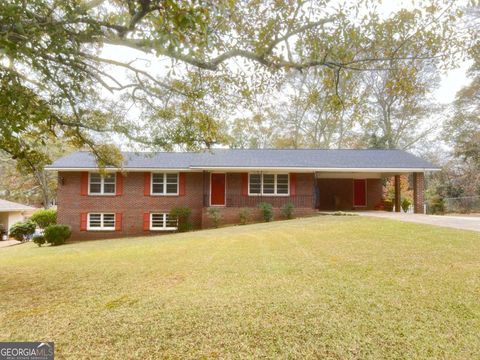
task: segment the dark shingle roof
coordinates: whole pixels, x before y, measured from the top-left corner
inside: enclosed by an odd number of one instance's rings
[[[288,168],[337,169],[414,169],[424,170],[439,169],[435,165],[407,152],[400,150],[336,150],[314,149],[254,149],[248,150],[226,149],[216,149],[210,152],[168,152],[144,153],[124,152],[124,169],[193,169],[228,168]],[[83,169],[96,168],[94,157],[88,152],[81,151],[66,156],[56,161],[47,168],[54,169]]]
[[[0,212],[15,211],[22,211],[35,210],[35,208],[30,206],[17,203],[1,199],[0,200]]]

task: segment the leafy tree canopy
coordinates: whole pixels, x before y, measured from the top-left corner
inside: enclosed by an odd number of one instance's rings
[[[333,81],[328,85],[337,92],[340,77],[350,72],[385,71],[395,67],[410,66],[412,60],[441,62],[442,66],[451,66],[460,55],[467,39],[456,34],[455,21],[462,14],[453,1],[439,0],[419,1],[414,10],[402,10],[384,21],[369,1],[347,2],[342,6],[327,0],[305,1],[220,0],[216,1],[176,0],[11,0],[0,4],[0,149],[17,158],[28,158],[32,161],[48,161],[48,151],[41,151],[37,145],[50,137],[60,137],[74,146],[89,146],[104,164],[120,162],[121,156],[115,148],[103,144],[111,143],[112,134],[122,134],[132,141],[167,148],[179,143],[189,148],[208,147],[223,140],[221,118],[239,102],[246,101],[254,94],[272,86],[287,72],[318,68],[330,70]],[[143,66],[140,61],[125,62],[105,56],[102,51],[106,46],[131,48],[149,56],[168,60],[164,72]],[[132,103],[141,109],[141,121],[130,121],[123,115]],[[109,97],[108,91],[122,97]]]

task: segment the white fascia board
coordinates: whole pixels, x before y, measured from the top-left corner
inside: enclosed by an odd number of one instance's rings
[[[315,168],[293,167],[266,167],[262,168],[256,167],[191,167],[191,169],[205,170],[210,171],[230,171],[234,172],[245,171],[266,171],[264,172],[273,171],[304,172],[372,172],[393,173],[402,172],[400,173],[413,172],[440,171],[440,168]]]
[[[105,168],[105,171],[138,172],[156,172],[160,171],[183,172],[214,171],[219,171],[242,172],[246,171],[255,172],[276,172],[280,171],[289,172],[365,172],[400,173],[414,172],[441,171],[441,168],[316,168],[294,167],[265,167],[261,168],[257,167],[196,167],[184,168]],[[82,171],[98,171],[98,168],[70,168],[66,167],[62,168],[58,167],[49,167],[44,170],[51,171],[63,171],[67,172]]]
[[[199,171],[197,170],[193,170],[189,168],[105,168],[104,171],[109,172],[157,172],[161,171],[170,172],[186,172]],[[44,170],[51,171],[76,172],[81,171],[87,171],[92,172],[101,170],[98,168],[70,168],[66,167],[62,168],[49,167]]]

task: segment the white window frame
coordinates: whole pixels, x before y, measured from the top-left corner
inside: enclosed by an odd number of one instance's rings
[[[105,213],[101,213],[96,212],[92,213],[88,213],[87,216],[87,231],[115,231],[116,217],[116,213],[107,212]],[[91,227],[90,224],[90,219],[91,215],[100,215],[100,220],[101,226],[99,227]],[[113,223],[114,223],[113,227],[107,226],[109,227],[104,227],[104,215],[113,215]]]
[[[116,173],[113,173],[114,177],[114,192],[112,193],[105,193],[104,191],[104,187],[105,183],[104,180],[104,176],[97,172],[89,172],[88,181],[88,195],[109,196],[114,196],[116,195],[117,187],[117,178]],[[94,174],[99,174],[101,177],[100,188],[100,192],[96,193],[96,192],[91,193],[91,175]]]
[[[163,212],[152,212],[154,213],[150,213],[150,230],[153,231],[173,231],[178,229],[178,219],[177,222],[177,226],[173,227],[167,227],[166,224],[166,217],[170,214]],[[153,224],[153,216],[156,215],[163,215],[163,226],[161,227],[154,227]]]
[[[179,173],[177,172],[152,172],[150,178],[150,194],[153,196],[178,196],[179,194],[180,183],[179,182]],[[168,193],[166,192],[167,188],[167,174],[176,174],[177,180],[177,192],[175,193]],[[163,193],[154,193],[153,190],[153,175],[155,174],[163,174]]]
[[[276,196],[280,197],[281,196],[286,197],[290,196],[290,174],[288,173],[275,173],[267,172],[265,173],[249,173],[248,176],[248,195],[251,196]],[[287,183],[287,193],[285,194],[281,194],[277,192],[277,176],[280,175],[287,175],[288,182]],[[263,180],[264,175],[274,175],[274,193],[264,193],[264,188],[263,184],[264,182],[264,178]],[[251,185],[250,179],[251,175],[260,175],[260,193],[251,193],[250,190],[250,183]]]

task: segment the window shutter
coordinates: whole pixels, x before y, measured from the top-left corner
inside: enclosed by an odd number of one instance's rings
[[[146,196],[150,196],[151,180],[151,173],[149,172],[145,172],[144,175],[144,195]]]
[[[179,196],[185,196],[185,180],[186,174],[182,172],[180,173],[179,174]]]
[[[123,177],[122,173],[118,172],[116,174],[116,195],[119,196],[123,195]]]
[[[241,176],[241,181],[242,195],[244,196],[248,196],[248,173],[242,173]]]
[[[144,213],[143,218],[143,230],[147,230],[146,231],[150,230],[150,213]]]
[[[87,229],[87,213],[80,213],[80,231],[86,231]]]
[[[290,196],[296,196],[296,175],[295,173],[291,173],[290,176]]]
[[[88,194],[88,172],[81,172],[81,183],[80,188],[81,186],[80,193],[81,191],[81,196],[87,196]]]
[[[122,213],[116,213],[115,216],[115,231],[121,231],[122,229]]]

